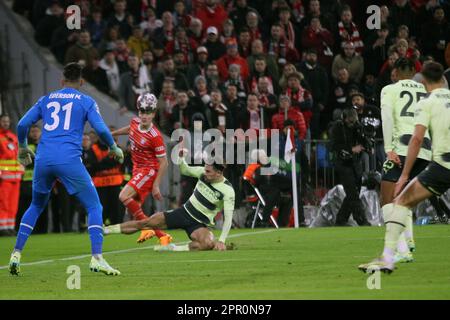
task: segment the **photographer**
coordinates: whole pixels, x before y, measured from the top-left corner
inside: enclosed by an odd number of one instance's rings
[[[336,225],[341,226],[346,225],[351,213],[358,225],[370,225],[367,220],[364,213],[363,205],[359,197],[360,188],[361,188],[362,169],[361,152],[365,150],[363,146],[365,142],[358,125],[358,115],[355,109],[349,108],[343,111],[341,120],[336,121],[332,126],[330,130],[331,148],[336,154],[336,159],[335,168],[338,174],[340,181],[344,188],[346,196],[338,213],[336,219]]]
[[[385,159],[382,128],[381,123],[381,112],[379,108],[373,105],[367,104],[364,95],[360,92],[356,92],[351,95],[351,101],[358,114],[359,121],[361,125],[362,133],[365,141],[364,146],[369,157],[370,164],[365,167],[365,172],[376,170],[380,172]]]

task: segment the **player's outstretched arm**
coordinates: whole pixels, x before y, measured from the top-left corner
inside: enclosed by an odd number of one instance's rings
[[[182,175],[189,176],[193,177],[198,178],[204,173],[204,167],[189,166],[186,161],[184,156],[182,157],[180,157],[177,162],[179,164],[180,172]]]
[[[90,107],[87,114],[88,121],[94,129],[102,141],[110,148],[111,152],[114,156],[119,162],[119,163],[123,163],[124,158],[123,151],[118,147],[113,138],[110,131],[105,124],[100,114],[96,103],[94,102]]]
[[[113,137],[124,135],[128,135],[130,130],[130,126],[129,125],[124,127],[123,127],[119,129],[112,131],[111,133]]]
[[[153,187],[152,194],[154,198],[158,200],[162,200],[162,196],[159,188],[161,179],[165,174],[167,170],[168,166],[167,156],[162,156],[164,157],[158,157],[159,167],[157,175],[154,182]]]
[[[231,187],[229,193],[230,194],[225,194],[224,201],[224,221],[221,234],[219,238],[219,240],[215,245],[215,250],[223,251],[226,250],[225,242],[231,228],[234,209],[235,203],[235,195],[234,191]]]

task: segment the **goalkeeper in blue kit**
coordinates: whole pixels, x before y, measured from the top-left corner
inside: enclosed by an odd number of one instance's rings
[[[62,182],[69,194],[74,195],[88,212],[88,229],[91,243],[92,255],[90,266],[91,271],[100,272],[109,275],[120,275],[119,271],[111,267],[102,256],[103,231],[102,222],[102,206],[92,180],[82,162],[81,157],[82,149],[81,145],[83,132],[86,121],[92,126],[99,136],[110,148],[111,154],[122,163],[124,153],[115,143],[99,112],[96,102],[90,97],[78,91],[83,83],[81,76],[82,67],[76,63],[69,63],[64,67],[62,83],[63,88],[40,98],[20,120],[18,126],[19,152],[19,161],[25,166],[31,163],[31,158],[35,156],[35,167],[33,181],[32,203],[25,213],[21,221],[15,246],[9,264],[9,270],[11,274],[16,275],[20,274],[20,265],[21,253],[41,213],[49,200],[50,192],[56,179]],[[26,139],[30,126],[42,119],[43,125],[42,137],[37,149],[36,155],[28,148]]]

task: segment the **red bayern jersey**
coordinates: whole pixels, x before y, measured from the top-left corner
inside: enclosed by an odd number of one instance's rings
[[[157,128],[152,124],[149,130],[144,131],[139,128],[140,122],[140,118],[132,118],[130,125],[130,130],[129,137],[131,145],[131,153],[133,165],[133,171],[144,169],[159,169],[159,163],[157,158],[165,156],[166,152],[164,142],[161,134]]]

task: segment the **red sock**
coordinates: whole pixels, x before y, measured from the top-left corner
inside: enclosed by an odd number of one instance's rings
[[[139,203],[135,200],[131,198],[125,201],[124,204],[135,220],[143,220],[147,218],[148,218],[143,212],[141,207]]]
[[[166,233],[158,229],[152,229],[155,231],[155,235],[159,238],[160,238],[167,235]]]

